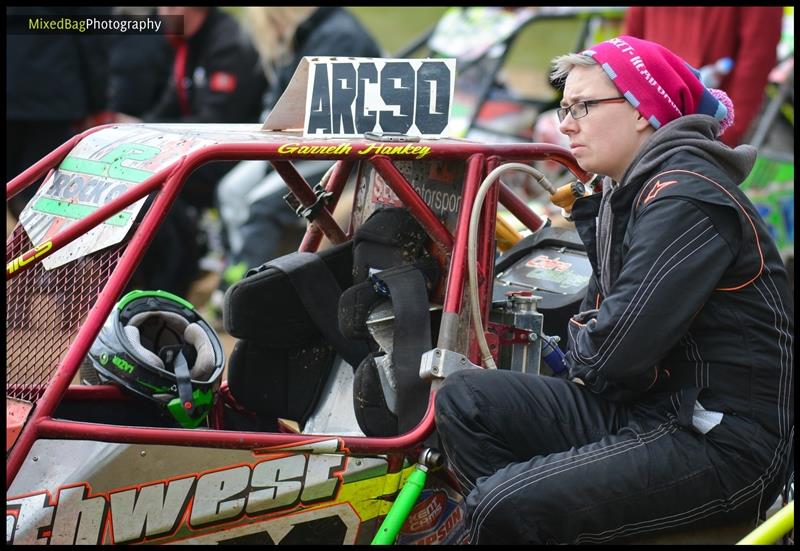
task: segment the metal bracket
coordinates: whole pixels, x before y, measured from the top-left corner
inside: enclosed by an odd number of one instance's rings
[[[424,465],[427,469],[434,470],[444,466],[444,457],[441,452],[433,448],[424,448],[420,454],[418,460],[418,465]]]
[[[498,339],[501,345],[520,344],[528,344],[538,339],[538,335],[529,329],[524,329],[515,327],[505,324],[489,322],[489,330],[494,332]]]
[[[292,192],[287,193],[283,198],[286,202],[294,211],[297,216],[311,222],[316,218],[320,210],[327,205],[328,200],[334,193],[326,191],[319,183],[313,187],[313,192],[316,198],[315,202],[308,206],[303,206]]]
[[[423,380],[430,380],[436,378],[443,379],[447,376],[457,371],[470,368],[482,369],[471,362],[463,355],[456,352],[440,348],[435,348],[421,355],[420,376]]]
[[[293,192],[290,191],[284,195],[283,198],[287,205],[291,208],[293,212],[299,216],[298,212],[303,208],[302,204],[296,197]]]

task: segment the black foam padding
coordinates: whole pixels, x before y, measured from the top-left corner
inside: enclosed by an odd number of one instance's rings
[[[294,420],[302,424],[309,417],[326,381],[333,362],[333,349],[319,341],[313,344],[292,349],[268,347],[251,341],[238,341],[229,359],[228,382],[230,390],[237,402],[255,413],[266,422],[273,422],[278,417]]]
[[[376,210],[357,230],[353,240],[354,248],[353,281],[358,283],[367,279],[370,268],[383,269],[413,262],[422,254],[424,242],[427,238],[426,232],[406,208],[388,207]]]
[[[387,406],[373,354],[369,354],[361,363],[355,371],[353,395],[355,413],[357,421],[362,431],[368,436],[392,436],[398,434],[398,419]]]
[[[357,284],[344,291],[339,301],[339,329],[344,336],[349,339],[372,339],[366,326],[366,321],[373,307],[387,298],[379,295],[375,292],[372,280],[368,280]],[[413,262],[414,266],[422,272],[425,277],[428,292],[435,288],[438,283],[441,271],[435,259],[431,257],[424,257]],[[388,276],[399,269],[403,269],[402,265],[384,270],[378,274],[379,278]]]
[[[263,266],[251,271],[245,278],[231,286],[225,294],[223,313],[223,324],[226,332],[239,339],[251,339],[265,345],[282,348],[296,347],[321,338],[321,334],[303,305],[301,300],[287,275],[274,267]],[[318,253],[320,258],[326,263],[340,287],[344,289],[352,286],[352,244],[348,242]]]
[[[371,338],[366,322],[370,312],[378,303],[388,299],[375,293],[372,282],[368,280],[353,286],[345,290],[340,297],[338,315],[339,329],[344,337],[350,339],[362,339],[367,340]]]
[[[316,254],[300,251],[270,261],[269,265],[277,268],[288,276],[306,311],[324,338],[349,365],[357,366],[369,352],[368,346],[362,341],[354,341],[343,336],[339,329],[338,317],[339,301],[342,290],[325,262]]]

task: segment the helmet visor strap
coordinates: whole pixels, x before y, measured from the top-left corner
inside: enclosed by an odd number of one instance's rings
[[[176,355],[174,362],[174,371],[177,383],[179,397],[184,408],[190,416],[194,411],[194,407],[192,393],[192,389],[190,373],[187,361],[182,351]]]

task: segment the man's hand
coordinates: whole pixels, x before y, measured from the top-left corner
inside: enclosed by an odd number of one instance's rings
[[[594,393],[602,396],[610,401],[619,402],[627,402],[635,399],[652,388],[658,378],[659,368],[655,366],[637,376],[621,380],[609,381],[604,374],[593,369],[571,368],[570,373],[572,382],[586,387]]]

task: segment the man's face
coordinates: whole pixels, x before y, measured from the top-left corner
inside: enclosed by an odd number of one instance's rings
[[[558,129],[570,139],[570,150],[580,166],[586,171],[609,176],[615,180],[619,181],[644,140],[651,133],[646,129],[647,123],[638,116],[638,112],[626,101],[620,101],[588,105],[588,114],[575,120],[569,113],[560,124]],[[567,107],[581,101],[597,99],[616,98],[622,96],[598,64],[590,66],[574,66],[567,77],[561,106]]]

